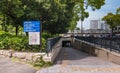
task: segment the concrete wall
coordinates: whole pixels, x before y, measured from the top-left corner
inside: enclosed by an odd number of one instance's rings
[[[49,61],[51,61],[53,63],[57,57],[60,52],[62,48],[62,37],[52,48],[51,52],[49,52],[47,56],[45,57],[49,59]]]
[[[120,64],[120,53],[115,52],[108,50],[104,48],[99,48],[101,47],[87,42],[76,39],[73,39],[72,44],[73,47],[77,49],[87,53],[91,55],[96,56],[102,59],[110,61],[114,63]]]

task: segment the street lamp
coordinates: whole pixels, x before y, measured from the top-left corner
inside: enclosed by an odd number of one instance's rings
[[[83,26],[83,21],[81,19],[81,36],[83,36],[83,27],[82,24]]]
[[[112,49],[111,50],[112,47],[112,42],[113,32],[113,28],[111,28],[111,32],[110,39],[111,40],[110,43],[110,52]],[[110,17],[110,22],[112,25],[112,19]]]

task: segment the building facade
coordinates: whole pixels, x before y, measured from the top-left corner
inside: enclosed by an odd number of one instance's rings
[[[91,20],[90,23],[90,29],[98,29],[99,20]]]

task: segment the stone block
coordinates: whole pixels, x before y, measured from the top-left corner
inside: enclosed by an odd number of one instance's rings
[[[15,52],[14,54],[13,52],[13,57],[21,59],[25,59],[26,55],[26,53],[22,52]]]
[[[27,53],[25,58],[27,62],[28,61],[31,61],[32,62],[34,54],[35,53]]]
[[[39,60],[40,60],[41,56],[34,56],[33,58],[33,62],[35,62]]]
[[[3,50],[0,50],[0,55],[3,55]]]
[[[10,57],[12,57],[12,51],[7,50],[3,50],[2,53],[2,55]]]

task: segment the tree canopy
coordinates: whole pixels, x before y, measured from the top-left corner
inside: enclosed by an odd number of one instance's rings
[[[13,25],[11,26],[16,27],[16,36],[19,30],[19,27],[23,27],[23,21],[30,20],[40,20],[42,24],[42,30],[49,33],[53,34],[60,33],[64,33],[68,31],[69,29],[73,30],[76,26],[77,25],[77,21],[79,21],[79,19],[83,20],[89,16],[88,12],[85,11],[86,8],[91,7],[92,9],[93,10],[102,8],[100,7],[105,4],[105,0],[0,0],[0,17],[1,21],[0,23],[4,28],[4,26]],[[5,29],[7,29],[6,27]]]
[[[116,11],[116,14],[110,13],[109,13],[101,19],[103,20],[109,25],[110,25],[111,30],[112,29],[115,28],[115,27],[120,25],[120,9],[119,7]]]

